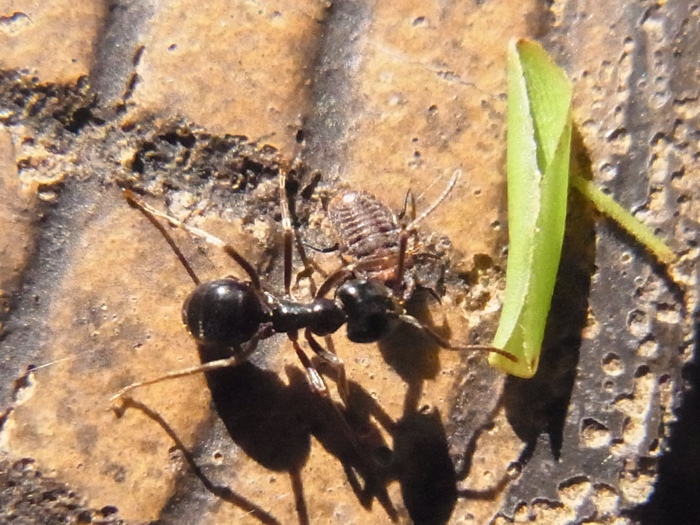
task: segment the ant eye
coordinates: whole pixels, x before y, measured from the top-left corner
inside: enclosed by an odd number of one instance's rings
[[[393,304],[386,286],[376,281],[370,280],[349,280],[337,289],[336,296],[349,313],[355,312],[360,313],[368,308],[373,306],[385,309],[393,309]]]

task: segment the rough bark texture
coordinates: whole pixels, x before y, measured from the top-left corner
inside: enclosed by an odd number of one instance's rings
[[[0,6],[0,448],[0,521],[19,523],[89,522],[236,523],[600,523],[697,523],[700,519],[700,469],[697,350],[700,103],[700,5],[696,2],[499,1],[423,2],[211,1],[200,7],[184,1],[9,1]],[[198,363],[197,348],[180,323],[181,304],[193,285],[158,232],[120,197],[119,186],[134,188],[151,204],[229,241],[257,268],[267,289],[281,294],[282,240],[277,185],[279,167],[299,159],[295,222],[305,243],[320,247],[333,245],[323,207],[339,188],[362,188],[398,210],[409,187],[417,195],[419,212],[437,197],[455,168],[465,173],[447,200],[420,227],[426,250],[435,256],[417,264],[418,278],[443,296],[441,309],[428,300],[410,307],[457,344],[488,341],[495,331],[503,290],[507,230],[505,202],[505,52],[509,38],[539,38],[571,77],[575,91],[576,152],[592,177],[669,243],[680,257],[672,268],[661,268],[634,242],[572,193],[564,252],[539,373],[530,381],[507,378],[486,366],[483,356],[441,351],[410,330],[401,330],[377,345],[350,344],[340,331],[333,340],[351,379],[349,432],[331,402],[313,396],[285,335],[266,340],[249,364],[206,377],[192,376],[136,391],[141,406],[117,419],[109,409],[109,397],[126,384]],[[226,256],[175,231],[174,236],[203,279],[243,274]],[[308,253],[327,272],[338,266],[337,254]],[[310,280],[302,277],[293,293],[308,299]]]

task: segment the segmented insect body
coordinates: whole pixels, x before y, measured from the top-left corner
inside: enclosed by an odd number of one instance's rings
[[[412,271],[414,255],[420,246],[416,226],[437,208],[452,190],[461,173],[458,169],[453,175],[444,191],[431,205],[416,218],[412,197],[410,221],[406,224],[379,199],[363,191],[346,191],[333,198],[328,207],[328,217],[337,234],[339,251],[346,265],[327,278],[316,293],[321,298],[333,289],[345,315],[349,340],[362,343],[376,342],[389,333],[400,323],[411,325],[443,348],[454,350],[478,350],[498,353],[509,359],[514,358],[501,350],[487,346],[471,345],[467,347],[456,347],[406,312],[405,305],[416,287],[415,277]]]
[[[361,191],[346,191],[333,198],[329,204],[328,211],[329,220],[335,229],[339,240],[339,251],[346,264],[347,272],[363,279],[372,279],[380,281],[392,290],[394,299],[404,304],[411,296],[416,286],[414,274],[411,270],[414,264],[414,255],[419,249],[420,244],[417,234],[417,225],[434,211],[449,195],[461,175],[461,170],[456,170],[441,195],[416,218],[415,213],[415,202],[410,191],[406,195],[403,211],[399,217],[381,201],[372,195]],[[407,206],[411,202],[411,215],[408,221],[402,222]]]
[[[412,250],[402,246],[402,235],[411,235],[400,222],[395,213],[373,195],[360,191],[348,191],[338,195],[331,200],[328,207],[328,217],[337,234],[340,254],[350,269],[368,279],[376,279],[392,286],[396,279],[404,280],[399,286],[405,291],[413,286],[405,280],[412,280],[410,274],[397,275],[402,248],[404,259],[402,271],[412,266]]]
[[[335,197],[329,204],[329,216],[336,227],[341,239],[341,253],[353,260],[361,260],[369,257],[396,256],[398,249],[398,241],[401,228],[394,213],[374,196],[361,191],[348,191]]]

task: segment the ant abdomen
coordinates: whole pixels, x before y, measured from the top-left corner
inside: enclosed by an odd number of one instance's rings
[[[182,311],[183,320],[192,336],[199,342],[204,344],[229,347],[235,347],[250,340],[259,330],[261,325],[271,321],[271,312],[255,290],[247,283],[231,278],[224,278],[203,283],[197,286],[184,303]]]

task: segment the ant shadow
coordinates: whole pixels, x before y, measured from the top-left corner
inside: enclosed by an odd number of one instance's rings
[[[420,402],[426,380],[434,379],[441,370],[439,355],[442,349],[409,326],[404,330],[397,330],[380,343],[380,350],[386,362],[400,375],[407,385],[402,418],[394,425],[393,435],[397,478],[400,482],[403,499],[410,516],[414,523],[441,525],[448,523],[458,499],[481,500],[492,500],[498,497],[512,479],[511,469],[491,487],[477,490],[459,488],[459,482],[468,478],[480,436],[493,428],[493,415],[501,405],[501,401],[493,397],[491,385],[498,382],[498,373],[480,360],[472,364],[481,369],[474,375],[476,384],[471,386],[477,396],[469,401],[481,406],[461,422],[459,432],[468,437],[460,441],[464,448],[455,454],[451,446],[440,412],[434,407],[421,406]],[[408,312],[448,341],[452,333],[446,324],[437,326],[432,322],[429,305],[430,293],[419,293],[413,295],[407,306]]]
[[[387,429],[393,437],[395,474],[400,486],[404,504],[412,521],[416,523],[438,525],[447,523],[452,513],[458,496],[456,472],[449,452],[448,441],[439,410],[433,407],[421,406],[420,402],[426,380],[435,379],[441,368],[439,358],[440,347],[411,326],[395,330],[378,344],[384,361],[392,367],[407,385],[402,416]],[[429,293],[419,291],[412,296],[406,306],[408,313],[436,331],[442,338],[451,339],[448,326],[435,326],[431,321],[428,303]]]
[[[207,374],[207,381],[212,394],[213,403],[231,438],[249,457],[270,470],[287,472],[300,480],[292,485],[301,491],[300,472],[309,455],[312,437],[341,462],[349,483],[363,507],[370,508],[374,499],[378,500],[392,520],[396,521],[396,512],[386,491],[384,478],[388,473],[374,457],[387,447],[370,421],[367,411],[354,411],[351,417],[346,416],[342,407],[310,390],[305,373],[292,365],[284,369],[290,384],[286,386],[275,372],[260,369],[249,361],[236,367],[218,370]],[[302,493],[295,493],[300,523],[308,523],[308,515]],[[350,383],[351,395],[372,399],[358,384]],[[209,349],[199,348],[203,361],[220,358],[211,354]],[[370,407],[370,412],[376,412],[379,408],[375,405]]]
[[[398,513],[390,499],[386,489],[388,482],[393,478],[391,452],[370,420],[369,414],[382,412],[368,393],[355,383],[350,383],[350,397],[358,401],[356,410],[346,417],[341,407],[311,391],[304,373],[293,365],[284,369],[290,384],[285,384],[275,372],[262,369],[249,360],[237,366],[212,371],[205,374],[212,397],[212,403],[230,438],[250,458],[270,471],[287,473],[290,478],[298,521],[302,525],[310,524],[301,474],[310,454],[312,437],[316,439],[326,450],[340,461],[351,488],[364,508],[370,509],[376,499],[393,522],[398,521]],[[205,489],[217,497],[239,508],[266,525],[280,523],[271,513],[226,486],[215,484],[198,464],[193,453],[184,445],[175,432],[157,412],[143,404],[130,398],[125,398],[127,406],[141,411],[161,426],[171,438],[184,457],[195,477],[201,481]],[[203,362],[219,359],[227,351],[199,345],[199,353]],[[164,512],[178,512],[177,509],[164,509]]]
[[[413,522],[441,525],[448,523],[458,498],[473,500],[494,500],[507,489],[533,454],[540,435],[544,432],[549,435],[553,456],[557,457],[562,447],[565,419],[576,375],[581,334],[587,319],[587,301],[594,253],[589,244],[584,258],[580,247],[571,242],[571,237],[587,238],[581,232],[592,231],[592,216],[580,219],[580,206],[572,220],[578,223],[567,231],[568,243],[564,245],[560,273],[551,308],[539,371],[533,379],[506,378],[502,395],[495,398],[490,385],[500,381],[498,372],[480,362],[468,389],[478,394],[476,398],[465,401],[482,406],[481,410],[466,409],[459,433],[462,437],[459,452],[451,451],[439,410],[419,406],[425,381],[433,379],[440,370],[439,347],[424,339],[410,327],[396,331],[378,345],[385,360],[407,384],[403,416],[394,426],[393,432],[396,472],[406,507]],[[520,456],[492,486],[481,490],[463,489],[458,484],[468,478],[480,437],[493,428],[493,416],[503,408],[508,421],[524,445]],[[419,297],[408,305],[411,314],[431,327],[426,299]],[[436,327],[441,336],[450,340],[449,328]]]

